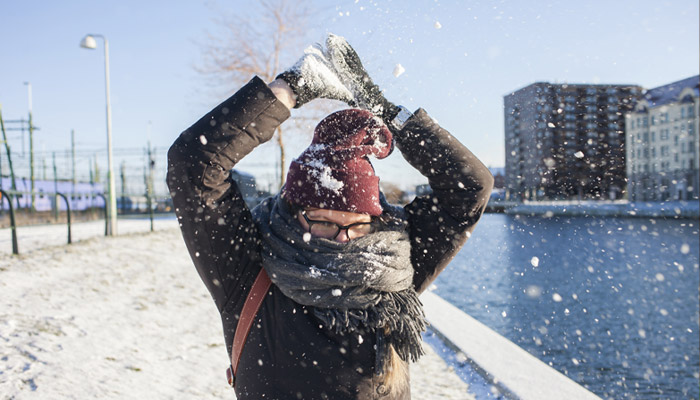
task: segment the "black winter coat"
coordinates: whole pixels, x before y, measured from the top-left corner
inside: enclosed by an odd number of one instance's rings
[[[247,294],[262,265],[258,230],[236,184],[230,177],[231,168],[258,145],[269,140],[278,126],[291,115],[289,110],[278,100],[263,81],[257,77],[181,134],[168,152],[168,183],[185,242],[201,278],[210,292],[221,315],[226,345],[230,356],[236,325]],[[375,335],[340,335],[321,327],[307,307],[296,303],[281,293],[273,284],[262,304],[242,352],[235,389],[238,399],[376,399],[410,398],[410,393],[389,393],[375,375]],[[426,289],[464,244],[484,210],[493,184],[493,179],[487,168],[466,148],[428,116],[424,110],[419,109],[395,137],[397,146],[407,161],[429,179],[433,194],[419,197],[406,206],[411,240],[411,260],[415,269],[414,286],[419,293]]]

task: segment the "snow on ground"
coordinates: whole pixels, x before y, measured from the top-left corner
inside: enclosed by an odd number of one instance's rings
[[[20,254],[52,245],[63,245],[67,243],[67,224],[25,226],[17,227],[18,245]],[[94,221],[76,223],[72,224],[71,234],[73,242],[103,236],[105,231],[105,220],[96,220]],[[139,232],[146,232],[150,230],[150,222],[147,218],[135,219],[125,219],[119,218],[117,225],[119,234],[125,234]],[[0,229],[0,254],[12,254],[11,230],[7,229]],[[159,218],[154,220],[154,230],[176,226],[175,217],[169,218]]]
[[[69,246],[47,244],[48,238],[56,234],[53,226],[25,228],[24,232],[47,241],[34,240],[36,248],[20,241],[20,256],[12,256],[8,252],[0,252],[0,391],[0,397],[9,399],[162,398],[234,398],[233,390],[226,386],[224,370],[228,363],[218,313],[191,263],[175,221],[160,221],[154,233],[147,233],[149,223],[139,225],[142,232],[110,238],[98,234]],[[467,387],[429,347],[428,354],[411,369],[413,399],[468,399]],[[77,224],[74,234],[84,228],[91,229],[89,224]],[[120,231],[125,233],[130,222],[120,222]],[[9,236],[9,230],[2,229],[0,237]]]

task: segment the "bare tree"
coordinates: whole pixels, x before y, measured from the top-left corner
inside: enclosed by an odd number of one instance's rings
[[[307,19],[311,11],[303,0],[259,0],[256,5],[260,13],[243,15],[239,13],[221,17],[215,22],[224,32],[220,35],[209,34],[208,42],[203,45],[204,65],[196,67],[196,70],[211,80],[219,89],[223,82],[228,86],[227,91],[231,92],[242,85],[255,75],[270,83],[281,71],[280,63],[284,69],[301,56],[307,25]],[[275,133],[280,154],[280,186],[284,184],[286,159],[283,131],[280,126]],[[297,116],[293,126],[300,127],[305,119],[311,118],[307,116]]]

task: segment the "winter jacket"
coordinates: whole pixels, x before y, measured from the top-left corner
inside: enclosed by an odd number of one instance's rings
[[[275,96],[264,82],[256,77],[231,97],[212,110],[179,136],[168,152],[168,183],[185,242],[197,270],[212,296],[221,316],[229,356],[236,326],[248,292],[262,266],[259,233],[239,189],[230,176],[231,168],[258,145],[269,140],[278,126],[290,116],[290,112]],[[341,335],[320,326],[308,307],[295,303],[272,285],[257,314],[240,359],[235,390],[238,399],[408,399],[410,392],[390,393],[375,375],[375,335]],[[411,260],[415,269],[414,286],[419,293],[428,287],[466,241],[485,208],[493,183],[492,175],[473,154],[428,116],[424,110],[419,109],[396,136],[396,145],[408,162],[428,178],[433,193],[415,199],[406,207],[411,245]]]

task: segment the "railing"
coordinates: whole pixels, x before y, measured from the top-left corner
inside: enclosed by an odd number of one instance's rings
[[[6,199],[9,206],[12,241],[12,253],[16,255],[19,254],[19,249],[17,233],[17,224],[16,211],[13,202],[16,201],[19,206],[19,202],[18,197],[29,194],[29,193],[0,189],[0,195],[2,195],[2,199],[0,199],[0,207],[3,205],[2,200]],[[71,219],[71,207],[69,197],[65,194],[57,192],[43,192],[38,195],[41,196],[53,196],[62,198],[66,205],[67,231],[67,244],[72,244]],[[107,207],[104,194],[96,193],[92,195],[102,198],[105,205],[104,207],[105,225],[105,236],[108,232],[107,227]],[[56,201],[54,206],[56,215],[57,217],[59,210],[58,200]]]
[[[12,246],[12,251],[14,255],[19,254],[16,227],[16,222],[14,209],[11,196],[4,190],[0,189],[0,195],[3,197],[0,200],[6,199],[9,206],[11,224]]]
[[[54,196],[56,200],[48,207],[48,203],[44,202],[42,212],[53,212],[55,220],[58,221],[58,216],[61,209],[58,198],[62,198],[65,203],[65,208],[67,224],[67,244],[71,244],[73,240],[72,229],[73,214],[78,210],[83,211],[93,209],[94,199],[99,198],[103,201],[100,206],[103,210],[102,215],[105,223],[104,230],[104,235],[109,236],[109,218],[106,197],[103,193],[67,193],[43,191],[35,194],[42,198]],[[12,238],[12,254],[19,254],[17,228],[17,212],[22,209],[30,213],[35,212],[25,200],[31,196],[31,192],[7,190],[0,189],[0,214],[6,209],[4,205],[6,199],[9,206],[10,222]],[[145,204],[150,222],[150,231],[154,232],[155,207],[169,212],[168,202],[169,198],[152,196],[147,194],[129,195],[124,194],[119,198],[122,203],[120,209],[129,212],[141,213]]]

